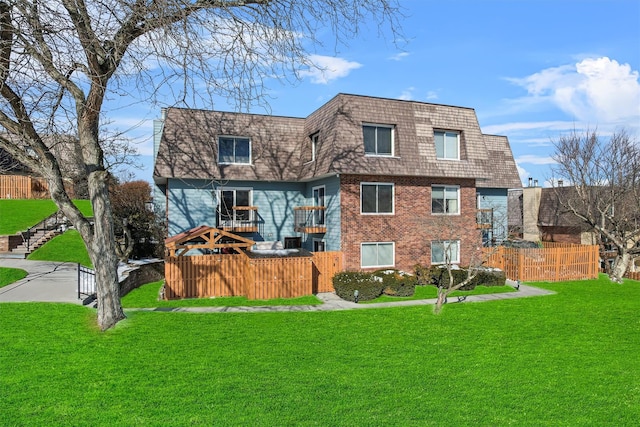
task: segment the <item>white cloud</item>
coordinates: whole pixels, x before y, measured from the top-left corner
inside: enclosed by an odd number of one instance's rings
[[[544,165],[549,165],[557,163],[549,156],[538,156],[536,155],[527,154],[519,156],[514,160],[519,164],[523,164]]]
[[[414,99],[413,95],[413,91],[416,89],[414,87],[410,87],[402,91],[401,95],[397,98],[399,99],[404,100],[412,100]]]
[[[575,129],[575,122],[561,121],[544,121],[542,122],[516,122],[493,125],[485,126],[482,129],[484,134],[490,134],[499,135],[508,134],[516,132],[524,132],[534,130],[550,130],[554,131]]]
[[[427,91],[426,99],[429,100],[434,100],[438,99],[438,95],[436,91],[429,91],[428,93]]]
[[[607,57],[586,58],[575,64],[549,68],[523,78],[513,78],[508,80],[525,88],[530,96],[524,101],[532,104],[541,101],[551,103],[580,122],[589,123],[595,126],[605,124],[636,127],[640,119],[640,90],[639,71],[631,69],[630,64],[621,64]]]
[[[397,61],[401,61],[402,60],[410,55],[408,52],[401,52],[397,54],[390,57],[388,58],[391,60]]]
[[[525,182],[530,176],[530,173],[518,164],[516,164],[517,168],[521,181],[521,182]]]
[[[327,84],[336,79],[348,76],[351,71],[362,67],[362,64],[355,62],[346,60],[342,58],[318,55],[311,55],[308,60],[315,66],[311,66],[306,70],[302,70],[299,74],[303,77],[309,77],[312,83],[321,84]]]

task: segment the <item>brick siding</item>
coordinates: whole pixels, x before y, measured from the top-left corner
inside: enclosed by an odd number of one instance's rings
[[[473,254],[481,244],[480,234],[476,228],[476,194],[475,181],[471,179],[462,179],[419,177],[397,177],[366,175],[340,175],[341,211],[341,246],[345,256],[345,269],[350,270],[361,270],[360,243],[365,242],[395,242],[395,267],[401,270],[412,271],[414,264],[431,265],[431,240],[460,240],[460,265],[468,265]],[[394,215],[360,215],[360,182],[376,182],[395,183]],[[431,215],[431,185],[449,185],[456,185],[460,187],[460,215]]]

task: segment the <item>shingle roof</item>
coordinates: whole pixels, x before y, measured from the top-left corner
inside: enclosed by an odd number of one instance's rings
[[[339,94],[306,118],[295,118],[172,108],[168,110],[154,172],[154,177],[255,180],[300,180],[336,173],[445,177],[457,178],[477,178],[479,187],[516,188],[521,186],[514,160],[506,137],[482,135],[474,110],[469,108],[344,94]],[[253,161],[251,166],[241,165],[220,166],[217,162],[217,139],[219,135],[251,136]],[[394,157],[365,156],[362,128],[363,123],[386,124],[395,126]],[[461,131],[460,160],[436,160],[433,129]],[[319,141],[315,161],[311,162],[309,134],[319,133]]]
[[[586,224],[563,206],[560,200],[567,200],[575,197],[575,187],[558,187],[554,188],[542,188],[538,216],[538,225],[543,226],[577,227],[585,231],[589,229]]]

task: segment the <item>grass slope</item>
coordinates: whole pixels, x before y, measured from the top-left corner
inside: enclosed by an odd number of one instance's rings
[[[86,307],[60,304],[0,304],[0,358],[3,372],[0,376],[0,398],[4,425],[288,425],[297,426],[424,425],[636,426],[640,413],[640,283],[613,284],[600,280],[543,285],[559,293],[550,296],[489,302],[447,305],[440,316],[434,316],[429,306],[329,312],[219,314],[128,312],[129,318],[107,333],[96,331],[93,311]]]
[[[27,276],[28,273],[25,270],[12,268],[0,267],[0,288],[15,282]]]
[[[36,260],[70,262],[79,263],[88,267],[92,266],[90,259],[83,241],[79,233],[75,230],[68,230],[63,234],[56,237],[32,253],[28,257],[29,260]]]
[[[54,202],[48,199],[42,200],[28,199],[30,200],[18,199],[2,199],[0,202],[0,235],[13,234],[26,230],[39,222],[48,216],[56,212],[57,208]],[[74,203],[85,216],[92,216],[92,210],[90,201],[86,200],[75,200]]]

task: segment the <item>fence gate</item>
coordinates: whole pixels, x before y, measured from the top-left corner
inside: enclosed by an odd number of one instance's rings
[[[96,287],[95,270],[84,266],[78,263],[78,299],[83,299],[83,305],[89,304],[96,299]]]

